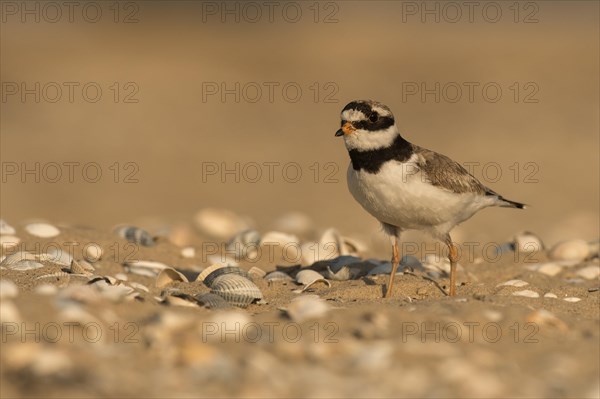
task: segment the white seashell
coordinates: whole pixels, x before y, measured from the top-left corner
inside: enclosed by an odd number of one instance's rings
[[[117,280],[122,281],[128,281],[129,277],[124,273],[118,273],[114,276]]]
[[[68,253],[62,249],[53,247],[46,252],[47,258],[45,259],[49,262],[62,266],[71,266],[72,260],[73,262],[73,257]]]
[[[172,268],[168,268],[162,270],[157,277],[155,283],[156,287],[161,288],[171,283],[176,281],[185,282],[189,282],[187,278],[183,274]]]
[[[552,293],[546,293],[545,295],[544,293],[544,298],[558,298],[558,296],[556,294]]]
[[[211,293],[216,294],[220,296],[232,305],[244,308],[250,304],[258,301],[263,298],[261,291],[253,282],[246,278],[237,274],[226,274],[217,277],[211,284]]]
[[[129,285],[133,288],[142,291],[146,292],[150,292],[149,288],[144,285],[140,283],[134,282],[130,282]]]
[[[573,240],[568,240],[557,243],[550,251],[548,255],[551,259],[557,260],[576,261],[582,261],[587,258],[590,254],[590,247],[588,243],[584,240],[578,239],[571,239]]]
[[[329,279],[337,281],[345,281],[353,279],[356,273],[352,273],[350,268],[348,266],[344,266],[334,273],[331,269],[330,266],[327,266],[326,273],[326,277]]]
[[[287,308],[283,309],[293,322],[300,323],[307,320],[323,317],[327,314],[331,307],[322,299],[316,295],[303,295],[293,299]]]
[[[266,276],[266,272],[262,269],[258,267],[254,266],[249,269],[248,273],[250,277],[258,279],[262,279]]]
[[[0,279],[0,299],[9,299],[14,298],[18,296],[18,288],[15,283],[11,280],[2,279],[1,281]]]
[[[140,228],[133,226],[118,226],[115,228],[115,232],[121,237],[132,243],[140,244],[144,246],[155,246],[155,239],[146,231]]]
[[[304,236],[310,234],[313,230],[314,225],[312,220],[305,214],[300,212],[290,212],[283,215],[276,219],[273,223],[273,228],[276,230],[291,234],[299,235]]]
[[[32,223],[25,226],[25,231],[31,235],[42,238],[49,238],[54,237],[60,234],[60,230],[54,226],[50,224],[46,223]]]
[[[128,261],[124,263],[124,267],[126,272],[130,273],[154,278],[157,277],[160,271],[171,267],[159,262],[138,260],[140,261]]]
[[[514,246],[514,250],[518,252],[527,253],[540,253],[544,248],[543,242],[538,236],[533,233],[529,232],[524,232],[516,235],[513,240]]]
[[[558,274],[562,271],[562,266],[556,263],[550,262],[548,263],[544,263],[538,266],[536,269],[537,272],[550,276],[554,276]]]
[[[21,242],[20,238],[17,237],[12,235],[1,235],[0,238],[0,247],[4,250],[15,247],[16,246]]]
[[[34,292],[39,295],[53,295],[57,293],[58,292],[58,288],[56,285],[44,283],[39,285],[35,287]]]
[[[194,247],[186,247],[181,249],[181,255],[182,257],[190,259],[195,257],[196,253],[196,252]]]
[[[73,274],[82,275],[89,275],[91,276],[95,270],[90,264],[84,261],[78,261],[72,260],[72,261],[69,268],[69,272]]]
[[[499,311],[491,309],[487,309],[483,311],[483,315],[489,320],[492,322],[498,322],[503,319],[503,314]]]
[[[229,210],[213,208],[206,208],[197,212],[194,218],[194,223],[197,229],[202,233],[209,236],[220,239],[227,239],[239,232],[249,228],[249,224],[239,216]]]
[[[540,295],[536,292],[531,290],[523,290],[521,291],[517,291],[512,293],[513,296],[519,296],[533,298],[538,298],[539,296]]]
[[[326,279],[319,273],[313,270],[309,269],[305,269],[300,271],[296,274],[296,282],[304,286],[303,291],[307,289],[316,283],[321,282],[327,285],[327,287],[331,287],[331,283]]]
[[[41,256],[24,251],[19,251],[11,254],[5,257],[0,264],[0,265],[5,266],[9,266],[20,261],[25,260],[40,260]]]
[[[16,230],[2,219],[0,219],[0,235],[14,235],[16,232]]]
[[[20,314],[15,304],[11,301],[6,301],[0,302],[0,324],[9,323],[20,323],[21,319]]]
[[[101,258],[103,254],[103,249],[99,244],[95,243],[88,243],[85,248],[84,257],[85,260],[92,263],[96,262],[101,259]]]
[[[251,259],[255,259],[256,257],[261,239],[260,232],[250,229],[249,230],[245,230],[237,234],[229,240],[226,246],[227,253],[231,253],[234,254],[236,259],[240,259],[244,258]]]
[[[510,280],[503,283],[497,285],[497,287],[501,286],[505,286],[522,287],[527,286],[529,283],[522,280],[521,280],[513,279],[515,280]]]
[[[285,273],[281,271],[274,271],[269,273],[264,277],[269,283],[277,281],[293,281],[293,278],[286,273]]]
[[[573,297],[566,297],[568,298],[563,298],[563,300],[568,302],[575,303],[581,301],[581,298]]]
[[[28,260],[22,260],[7,266],[8,269],[20,271],[32,270],[42,268],[45,266],[43,264],[36,261]]]
[[[600,266],[592,265],[585,267],[577,271],[577,275],[584,278],[588,280],[591,280],[598,279],[600,275]]]

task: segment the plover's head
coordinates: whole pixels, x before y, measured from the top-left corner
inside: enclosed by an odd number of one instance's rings
[[[387,147],[391,145],[399,134],[395,122],[393,114],[388,107],[378,102],[370,100],[355,100],[346,105],[341,113],[341,128],[336,132],[336,136],[343,136],[347,150],[353,150],[364,151]]]

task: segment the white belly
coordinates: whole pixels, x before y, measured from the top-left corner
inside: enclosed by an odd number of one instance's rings
[[[391,161],[384,164],[377,174],[354,170],[350,164],[347,174],[348,186],[351,193],[364,209],[380,221],[404,229],[413,229],[436,230],[440,233],[444,234],[457,224],[467,219],[480,209],[493,203],[482,196],[470,193],[462,194],[457,194],[445,189],[434,186],[426,182],[416,164],[410,162],[402,163],[395,161]]]

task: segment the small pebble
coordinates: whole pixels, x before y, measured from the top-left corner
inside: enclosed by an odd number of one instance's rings
[[[591,265],[583,268],[578,271],[577,270],[577,275],[584,278],[588,280],[598,279],[600,275],[600,266]]]
[[[18,288],[14,282],[10,280],[0,280],[0,299],[8,299],[17,297],[18,293]]]
[[[558,298],[558,296],[556,294],[552,293],[546,293],[545,295],[544,293],[544,298]]]
[[[531,290],[523,290],[521,291],[513,292],[512,295],[515,296],[520,296],[532,298],[538,298],[539,296],[540,295],[536,292]]]
[[[521,280],[513,279],[515,280],[510,280],[503,283],[497,285],[497,287],[501,286],[505,286],[522,287],[527,286],[529,283],[522,280]]]
[[[581,261],[587,258],[590,254],[590,249],[589,245],[585,240],[577,239],[563,241],[558,243],[550,250],[549,255],[550,258],[556,260],[564,260]]]
[[[554,276],[558,274],[562,271],[562,267],[559,265],[555,263],[545,263],[538,266],[536,271],[543,274],[550,276]]]
[[[25,226],[25,231],[31,235],[42,238],[49,238],[54,237],[60,234],[60,230],[54,226],[50,224],[46,223],[32,223]]]
[[[181,249],[181,256],[185,258],[194,258],[196,253],[195,250],[195,248],[191,247],[186,247]]]
[[[92,263],[96,262],[101,259],[102,255],[103,255],[103,251],[102,247],[98,244],[94,243],[90,243],[86,246],[85,250],[84,259],[89,262]]]
[[[581,301],[581,298],[573,297],[566,297],[568,298],[563,298],[563,300],[568,302],[575,303]]]

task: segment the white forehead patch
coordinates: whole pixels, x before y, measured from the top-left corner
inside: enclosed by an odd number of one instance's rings
[[[371,108],[381,116],[391,116],[391,113],[387,110],[383,108],[373,105]]]
[[[361,111],[357,110],[350,109],[342,112],[342,120],[353,122],[364,120],[366,120],[366,117]]]
[[[390,146],[399,134],[396,126],[392,125],[386,129],[375,132],[371,132],[363,130],[357,130],[351,134],[344,135],[344,141],[348,150],[356,149],[362,151],[385,148]]]

